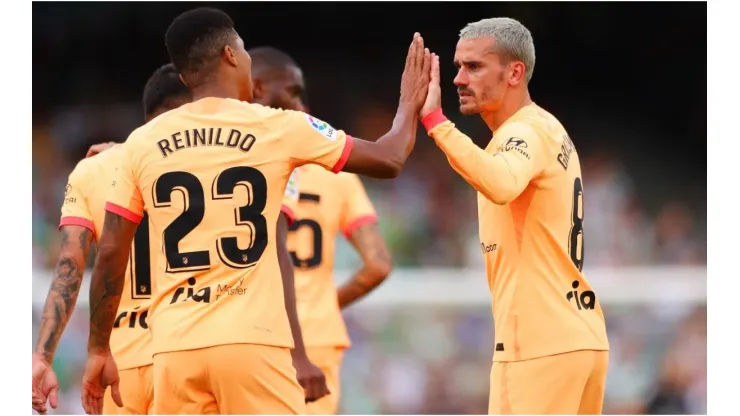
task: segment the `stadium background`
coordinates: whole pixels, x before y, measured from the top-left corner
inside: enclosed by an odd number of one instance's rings
[[[271,45],[289,52],[304,69],[312,114],[359,137],[376,138],[387,130],[394,114],[404,55],[413,32],[420,31],[431,49],[441,55],[445,113],[480,145],[491,137],[479,118],[458,115],[452,61],[457,33],[466,23],[490,16],[512,16],[529,27],[535,39],[537,62],[530,90],[535,101],[555,114],[565,124],[581,156],[585,188],[586,238],[586,272],[604,302],[612,351],[605,413],[705,413],[706,403],[706,3],[592,3],[544,4],[522,3],[247,3],[217,5],[231,14],[248,47]],[[380,225],[393,253],[396,269],[381,290],[345,313],[353,342],[343,365],[343,413],[485,413],[492,346],[492,320],[479,247],[474,193],[452,170],[432,142],[422,134],[401,178],[391,181],[363,180],[381,216]],[[197,3],[33,3],[33,239],[34,335],[58,250],[57,221],[67,175],[91,143],[122,140],[143,120],[140,97],[144,82],[153,70],[168,60],[162,37],[173,16]],[[85,294],[64,336],[55,363],[63,389],[60,413],[82,414],[78,386],[84,361],[88,313]],[[337,280],[343,280],[359,260],[344,242],[339,247]]]

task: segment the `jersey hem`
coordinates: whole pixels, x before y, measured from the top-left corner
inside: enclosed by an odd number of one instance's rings
[[[352,136],[346,135],[345,144],[339,159],[336,163],[332,169],[332,172],[337,173],[341,171],[344,167],[350,155],[353,145],[354,138]]]
[[[74,216],[66,216],[62,217],[58,226],[58,229],[61,229],[63,226],[72,225],[80,226],[86,228],[95,233],[94,223],[90,220],[86,218]]]
[[[143,217],[143,216],[135,213],[126,208],[120,206],[110,202],[106,202],[105,209],[107,211],[118,215],[136,224],[140,223]]]
[[[376,223],[378,218],[377,215],[367,215],[360,217],[351,222],[348,226],[344,228],[343,232],[346,238],[349,238],[353,232],[363,225],[370,223]]]
[[[293,210],[289,207],[286,205],[282,205],[281,208],[281,212],[285,214],[287,221],[289,226],[293,224],[295,220],[295,214]]]

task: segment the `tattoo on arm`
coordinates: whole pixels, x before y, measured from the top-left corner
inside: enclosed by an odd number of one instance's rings
[[[92,275],[90,290],[90,333],[88,343],[88,350],[108,350],[110,337],[123,290],[131,243],[138,225],[115,214],[106,211],[104,226]]]
[[[363,260],[363,267],[354,274],[352,278],[339,288],[338,295],[340,307],[345,307],[368,294],[382,283],[391,271],[391,258],[385,243],[375,223],[369,223],[360,227],[351,234],[349,240],[360,254]]]
[[[94,235],[89,229],[78,226],[62,226],[61,231],[61,253],[54,273],[54,277],[48,293],[42,316],[42,320],[38,339],[35,350],[37,354],[41,354],[47,361],[51,362],[63,332],[74,310],[81,285],[88,255]]]

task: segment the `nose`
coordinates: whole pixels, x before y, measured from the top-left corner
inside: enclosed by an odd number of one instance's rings
[[[462,86],[466,86],[470,83],[469,82],[468,76],[464,68],[461,68],[458,72],[456,76],[453,81],[454,85],[458,86],[458,87]]]

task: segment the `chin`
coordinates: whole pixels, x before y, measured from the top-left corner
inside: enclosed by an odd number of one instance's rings
[[[461,104],[459,108],[460,113],[464,115],[472,115],[479,114],[480,112],[477,106],[468,104]]]

